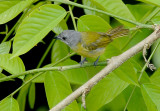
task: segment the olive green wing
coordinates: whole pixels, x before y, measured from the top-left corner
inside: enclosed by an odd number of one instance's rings
[[[107,34],[99,32],[81,32],[82,36],[82,41],[81,42],[83,47],[87,50],[96,50],[94,49],[105,47],[110,41],[111,43],[111,39]]]

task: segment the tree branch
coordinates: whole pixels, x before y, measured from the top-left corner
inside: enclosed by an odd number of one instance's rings
[[[145,39],[123,53],[121,55],[111,58],[111,60],[110,60],[108,65],[93,77],[83,85],[63,100],[50,110],[51,111],[59,111],[64,108],[64,107],[68,105],[77,98],[82,95],[82,94],[85,90],[86,88],[89,89],[90,89],[95,85],[107,75],[111,72],[117,68],[126,61],[133,56],[139,52],[143,50],[145,44],[149,44],[150,47],[154,42],[156,40],[159,38],[160,38],[160,26],[155,26],[155,28],[154,32]]]

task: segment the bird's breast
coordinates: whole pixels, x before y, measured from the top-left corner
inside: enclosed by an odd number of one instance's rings
[[[83,47],[81,43],[78,43],[76,46],[71,48],[71,49],[80,55],[84,57],[88,57],[95,58],[103,54],[105,50],[105,47],[101,48],[98,48],[94,50],[89,50]]]

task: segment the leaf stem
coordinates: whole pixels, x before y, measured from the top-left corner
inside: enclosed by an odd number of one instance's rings
[[[143,24],[139,22],[134,21],[124,18],[120,16],[115,15],[108,12],[106,12],[102,10],[97,9],[84,5],[83,5],[69,1],[65,0],[48,0],[51,1],[55,1],[70,5],[72,5],[78,7],[87,9],[95,11],[108,15],[112,17],[119,18],[117,19],[123,20],[136,25],[139,26],[143,27],[144,28],[149,28],[153,29],[152,25],[149,25]]]
[[[70,16],[70,14],[67,14],[66,18],[65,16],[65,21],[69,21],[68,20]],[[74,7],[74,6],[72,6],[71,8],[73,11]],[[77,0],[74,0],[74,2],[77,2]]]
[[[72,10],[71,6],[69,4],[68,8],[69,6],[69,11],[71,16],[74,27],[75,31],[77,31],[77,28],[74,16]]]

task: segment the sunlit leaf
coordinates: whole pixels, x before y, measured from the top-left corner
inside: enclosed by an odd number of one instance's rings
[[[90,0],[82,0],[83,4],[87,6],[91,7],[102,10],[106,10],[105,9],[103,6],[99,5],[100,4],[96,2],[98,1]],[[98,12],[92,10],[84,9],[85,13],[88,15],[96,15],[101,17],[109,23],[109,16]]]
[[[68,55],[66,54],[69,54],[69,47],[64,43],[59,40],[56,40],[56,41],[53,46],[52,49],[51,55],[51,59],[52,63],[54,63],[59,60]]]
[[[12,58],[16,56],[22,55],[23,54],[30,50],[32,48],[46,36],[48,32],[52,30],[65,16],[66,15],[66,11],[61,7],[57,5],[50,4],[46,4],[31,12],[29,16],[24,19],[20,25],[14,38],[13,47],[13,54]]]
[[[12,97],[8,97],[0,101],[0,111],[20,111],[19,108],[18,102]]]
[[[72,93],[72,91],[69,83],[65,77],[60,73],[57,71],[49,71],[47,72],[46,73],[45,80],[44,82],[45,88],[47,99],[50,109],[66,97],[71,93]],[[78,106],[75,100],[74,102],[73,102],[69,105],[65,107],[62,111],[80,111],[78,110]]]
[[[160,1],[158,0],[139,0],[137,1],[145,2],[146,3],[155,5],[160,7]]]
[[[160,109],[160,87],[156,85],[152,84],[143,84],[141,85],[141,89],[143,96],[143,97],[147,106],[147,109],[150,111],[159,111]]]
[[[68,80],[70,82],[73,84],[79,84],[77,85],[81,84],[79,85],[83,84],[88,80],[87,73],[83,68],[79,68],[77,69],[72,69],[64,71],[60,71],[60,73],[62,73]],[[72,60],[69,59],[57,65],[60,66],[71,65],[78,64],[78,63]]]
[[[2,0],[4,1],[0,1],[0,8],[1,6],[0,11],[0,24],[3,24],[13,19],[14,18],[20,13],[35,0],[11,0],[13,1],[7,0]]]
[[[0,67],[1,67],[5,70],[12,74],[17,74],[25,71],[25,67],[22,60],[18,57],[16,57],[12,59],[9,58],[13,55],[9,54],[0,54],[0,59],[1,63],[0,61]]]
[[[34,108],[35,100],[35,83],[32,83],[30,86],[28,95],[28,99],[30,107],[32,110]]]
[[[10,41],[8,42],[4,42],[0,44],[0,54],[8,54],[10,50],[11,46],[11,42]]]
[[[95,86],[92,88],[88,95],[86,99],[87,111],[97,111],[99,108],[108,103],[111,101],[123,91],[129,84],[125,82],[118,78],[115,74],[112,73],[106,77],[102,80]]]
[[[81,31],[90,31],[101,32],[105,32],[109,29],[111,29],[111,27],[105,20],[98,16],[94,15],[83,15],[85,16],[81,16],[78,20],[78,30]]]
[[[53,28],[53,32],[57,33],[55,34],[60,34],[63,30],[67,30],[68,28],[68,27],[65,20],[63,19],[57,26]]]

